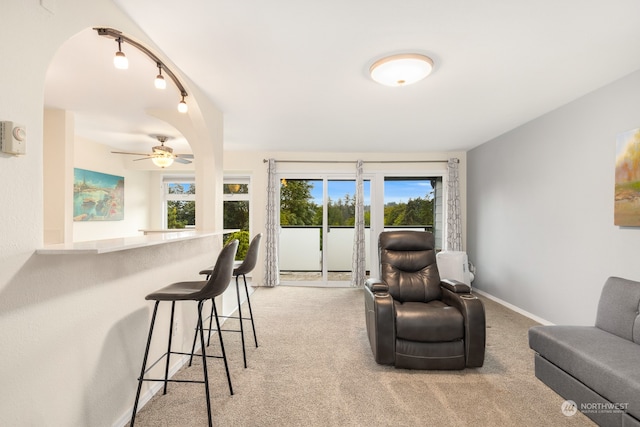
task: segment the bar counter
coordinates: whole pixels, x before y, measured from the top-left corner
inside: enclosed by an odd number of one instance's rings
[[[238,230],[206,231],[201,231],[191,230],[189,231],[179,231],[147,233],[142,236],[135,236],[91,241],[66,243],[47,245],[36,250],[36,254],[45,255],[59,255],[70,254],[74,255],[85,254],[101,254],[166,244],[181,241],[197,239],[213,236],[217,236],[227,234]]]

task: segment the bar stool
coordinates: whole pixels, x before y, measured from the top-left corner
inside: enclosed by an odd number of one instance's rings
[[[162,394],[166,394],[168,382],[204,383],[205,387],[206,400],[209,426],[212,426],[211,408],[206,357],[223,358],[230,392],[233,396],[233,391],[222,336],[218,334],[222,352],[222,356],[216,356],[206,355],[204,343],[204,332],[202,318],[202,307],[205,301],[212,300],[225,291],[231,280],[234,264],[234,260],[238,245],[238,240],[233,240],[226,245],[220,253],[211,274],[206,281],[191,281],[174,283],[146,296],[145,299],[155,301],[152,317],[137,390],[130,426],[134,426],[141,389],[143,381],[159,381],[164,382],[164,390]],[[200,339],[202,347],[203,381],[183,380],[168,379],[168,372],[170,364],[170,358],[171,354],[189,355],[189,353],[171,351],[172,329],[176,301],[197,301],[198,323],[197,329],[200,333]],[[171,314],[167,352],[160,357],[149,369],[159,362],[162,358],[166,357],[165,374],[163,379],[143,378],[147,372],[147,362],[158,306],[161,301],[171,301]],[[219,329],[219,321],[214,303],[213,306],[213,314]]]
[[[244,334],[243,320],[251,320],[252,329],[256,348],[258,347],[257,337],[246,277],[246,274],[250,273],[256,266],[262,234],[258,233],[251,241],[244,260],[234,265],[233,276],[235,276],[236,286],[236,290],[238,305],[238,316],[218,316],[222,318],[228,318],[239,319],[240,326],[240,330],[223,329],[222,331],[231,332],[240,332],[242,339],[242,344],[244,367],[247,368],[246,354]],[[243,276],[244,285],[250,317],[243,317],[242,312],[240,296],[239,276]],[[209,334],[207,346],[209,344],[212,327],[212,316],[214,315],[213,308],[209,318]],[[210,276],[212,272],[212,267],[200,271],[200,274]],[[197,332],[194,338],[192,349],[192,355],[195,348]]]

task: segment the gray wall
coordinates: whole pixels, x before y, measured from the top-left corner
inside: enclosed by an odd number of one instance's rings
[[[593,324],[598,300],[603,283],[609,275],[620,276],[640,281],[640,228],[622,228],[613,225],[615,141],[617,133],[640,127],[640,72],[636,72],[589,94],[480,146],[468,152],[468,255],[478,270],[474,286],[549,322],[564,324]]]

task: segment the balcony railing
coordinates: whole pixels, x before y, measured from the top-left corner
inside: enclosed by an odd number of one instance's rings
[[[322,226],[282,226],[279,238],[280,243],[279,264],[281,272],[322,272],[322,251],[326,249],[327,272],[350,272],[352,268],[352,258],[354,235],[354,227],[346,226],[331,226],[327,236],[328,242],[322,242]],[[407,226],[385,227],[385,230],[411,230],[432,231],[432,225],[422,226]],[[366,256],[366,269],[370,272],[370,244],[366,244],[365,248]],[[370,243],[370,227],[365,227],[365,241]]]

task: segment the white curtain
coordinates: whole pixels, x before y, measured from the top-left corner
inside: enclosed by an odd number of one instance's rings
[[[363,174],[363,160],[358,160],[356,164],[356,178],[355,213],[354,240],[352,260],[352,274],[351,285],[355,287],[363,286],[366,275],[365,230],[364,207]]]
[[[266,217],[265,244],[266,261],[265,286],[272,287],[279,284],[278,249],[279,224],[278,223],[278,209],[279,187],[276,175],[276,163],[275,159],[269,159],[268,164],[268,177],[267,194]]]
[[[458,170],[459,164],[459,159],[455,158],[451,158],[448,162],[447,203],[447,229],[446,250],[453,251],[462,251],[462,235],[460,197],[459,180],[459,174]]]

